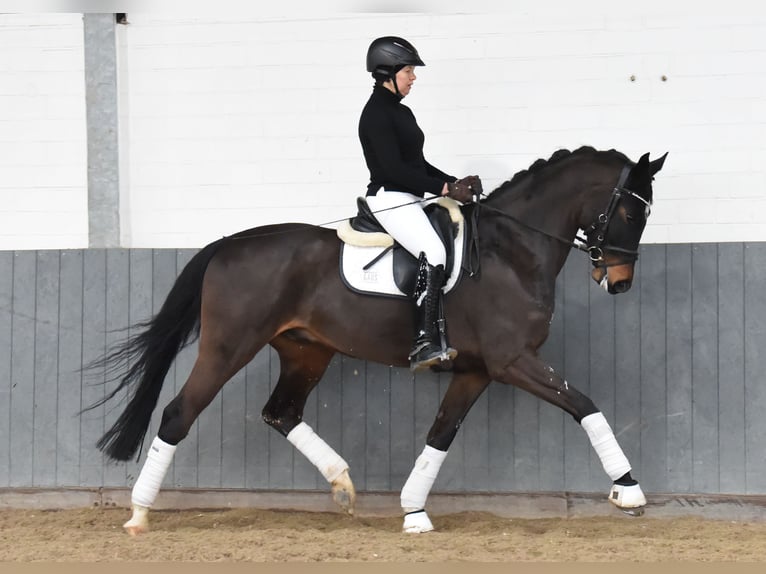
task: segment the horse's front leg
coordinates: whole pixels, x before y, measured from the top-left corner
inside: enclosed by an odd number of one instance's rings
[[[349,474],[349,467],[345,460],[320,437],[314,431],[309,425],[302,421],[303,412],[307,398],[322,377],[334,353],[331,349],[315,343],[304,341],[297,341],[283,336],[271,342],[280,357],[280,378],[262,412],[263,420],[289,440],[319,471],[330,484],[334,501],[346,512],[353,515],[356,497],[355,489]]]
[[[421,533],[433,530],[433,526],[425,510],[426,499],[437,477],[441,466],[447,455],[447,451],[468,411],[490,382],[490,377],[485,373],[458,373],[454,374],[434,422],[428,434],[425,448],[419,456],[401,492],[401,504],[404,515],[403,531],[409,533]]]
[[[646,498],[638,483],[631,475],[631,465],[618,443],[611,428],[603,415],[590,399],[581,393],[558,375],[535,355],[530,353],[522,355],[510,365],[497,372],[493,372],[493,379],[520,387],[571,414],[585,431],[607,474],[613,482],[609,495],[609,501],[627,513],[633,515],[641,515],[646,504]]]

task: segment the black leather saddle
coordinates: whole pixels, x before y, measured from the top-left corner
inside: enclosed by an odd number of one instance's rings
[[[448,209],[432,202],[424,210],[431,224],[444,245],[447,254],[446,267],[446,275],[450,276],[453,270],[455,258],[455,239],[459,230],[459,224],[452,221]],[[416,258],[395,241],[393,245],[385,250],[364,267],[369,268],[390,250],[393,250],[393,268],[394,280],[398,288],[404,293],[410,294],[414,292],[418,262]],[[387,233],[375,216],[364,197],[357,197],[358,214],[349,221],[351,227],[358,232],[367,233]]]

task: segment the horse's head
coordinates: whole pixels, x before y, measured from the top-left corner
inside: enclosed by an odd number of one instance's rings
[[[586,230],[587,246],[594,268],[591,274],[593,279],[612,294],[623,293],[630,289],[634,274],[634,267],[638,254],[638,246],[650,212],[653,198],[652,182],[654,176],[663,166],[667,153],[655,161],[649,161],[649,153],[645,153],[637,163],[625,166],[604,210],[600,212],[596,221]]]

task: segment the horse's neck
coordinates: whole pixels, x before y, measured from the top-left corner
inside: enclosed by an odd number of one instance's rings
[[[542,284],[541,279],[555,278],[561,270],[571,250],[573,241],[581,224],[582,214],[590,210],[590,204],[600,200],[593,182],[592,163],[589,167],[585,162],[574,161],[565,166],[558,166],[554,174],[532,178],[522,182],[516,189],[510,189],[494,201],[489,202],[494,208],[519,220],[524,224],[498,221],[498,225],[506,228],[507,245],[505,249],[510,265],[530,271],[526,274],[536,283]]]
[[[507,200],[492,206],[524,223],[516,228],[517,240],[526,245],[533,251],[539,253],[541,249],[545,251],[567,251],[568,247],[565,241],[572,241],[577,231],[579,214],[581,210],[581,201],[578,201],[578,191],[581,187],[579,178],[562,176],[547,182],[544,186],[525,185],[515,192],[511,191]]]

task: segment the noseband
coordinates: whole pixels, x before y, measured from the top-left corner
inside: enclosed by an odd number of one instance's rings
[[[635,262],[638,257],[638,250],[620,247],[609,243],[609,227],[614,215],[622,199],[627,196],[635,198],[645,205],[645,218],[649,217],[651,206],[650,202],[624,186],[631,169],[632,165],[627,165],[623,168],[617,183],[611,194],[606,210],[599,215],[595,222],[591,224],[585,232],[585,238],[577,237],[582,243],[577,248],[587,252],[594,267],[604,267],[615,266]],[[618,262],[607,264],[604,260],[604,251],[616,252],[622,254]]]

